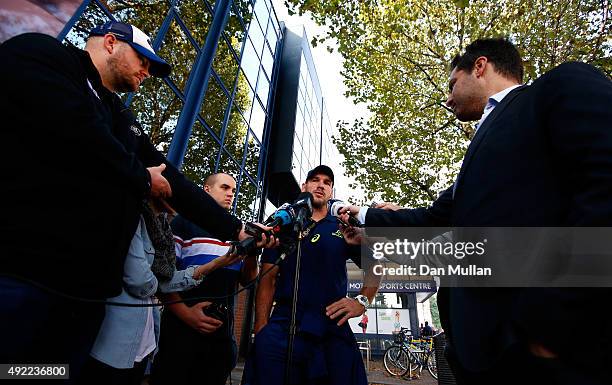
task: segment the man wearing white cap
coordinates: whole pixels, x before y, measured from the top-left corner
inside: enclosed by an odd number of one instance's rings
[[[3,294],[0,312],[0,363],[70,363],[70,378],[75,378],[83,361],[88,355],[104,315],[104,306],[71,299],[66,296],[100,300],[118,295],[121,291],[124,260],[139,220],[142,200],[150,197],[164,198],[184,217],[223,240],[246,238],[240,221],[226,212],[207,194],[187,179],[158,152],[115,92],[136,91],[148,75],[164,77],[170,73],[170,66],[154,52],[147,35],[132,25],[111,21],[92,29],[84,51],[63,45],[53,37],[36,33],[21,34],[0,45],[0,114],[2,118],[4,150],[0,152],[0,173],[4,181],[0,194],[5,219],[0,226],[4,247],[0,257],[0,290]]]

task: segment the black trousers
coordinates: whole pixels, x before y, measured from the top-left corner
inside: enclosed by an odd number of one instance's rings
[[[104,363],[97,360],[90,356],[84,366],[80,380],[81,385],[140,385],[143,379],[148,360],[146,358],[140,362],[135,362],[133,368],[120,369],[112,367]]]
[[[57,381],[61,383],[73,383],[77,379],[94,343],[105,314],[104,304],[90,304],[68,300],[11,278],[0,277],[0,290],[2,297],[0,304],[0,363],[47,363],[69,364],[70,381]],[[44,380],[45,384],[57,383],[56,381]]]
[[[168,311],[162,316],[160,336],[159,350],[154,359],[151,377],[151,385],[197,384],[208,385],[225,385],[227,379],[236,363],[236,342],[232,339],[211,337],[196,331]]]

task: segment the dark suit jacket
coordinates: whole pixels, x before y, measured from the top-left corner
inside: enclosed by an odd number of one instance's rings
[[[47,35],[28,33],[13,38],[0,45],[0,117],[3,129],[3,148],[0,152],[0,174],[2,178],[0,197],[2,205],[0,272],[18,275],[77,296],[96,298],[112,297],[121,291],[123,264],[130,241],[136,230],[142,200],[148,196],[150,188],[147,167],[167,163],[163,155],[156,150],[144,133],[136,134],[133,117],[129,111],[123,111],[118,97],[103,89],[99,75],[85,52],[64,46],[57,40]],[[228,214],[207,194],[183,177],[178,170],[169,165],[163,175],[170,181],[174,196],[170,202],[181,214],[223,239],[236,236],[241,222]]]
[[[518,88],[509,93],[487,118],[475,135],[466,153],[457,181],[454,197],[452,187],[443,192],[430,208],[407,209],[394,212],[370,209],[366,217],[366,226],[514,226],[518,227],[555,226],[608,226],[612,224],[612,82],[603,74],[591,66],[581,63],[565,63],[543,75],[530,85]],[[459,362],[467,369],[476,371],[489,369],[510,345],[531,340],[538,341],[562,354],[573,354],[567,348],[567,335],[579,335],[584,317],[596,316],[598,321],[607,325],[611,322],[593,312],[600,307],[600,302],[609,300],[608,290],[590,289],[510,289],[444,288],[439,291],[439,306],[444,328],[449,334]],[[609,360],[603,352],[610,347],[610,326],[596,337],[595,360]]]

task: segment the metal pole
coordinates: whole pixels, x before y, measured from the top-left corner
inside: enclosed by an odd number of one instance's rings
[[[189,78],[188,82],[188,86],[185,98],[185,103],[178,120],[173,138],[169,149],[167,158],[175,167],[180,168],[187,148],[189,138],[191,134],[192,127],[195,121],[210,79],[212,65],[221,35],[229,16],[231,5],[231,0],[219,0],[216,5],[212,24],[208,33],[205,44],[200,53]]]
[[[296,317],[299,288],[299,278],[301,255],[301,244],[304,236],[303,233],[303,227],[301,223],[295,223],[300,226],[298,234],[298,242],[296,260],[294,283],[292,303],[292,310],[289,331],[289,335],[286,360],[286,366],[284,384],[286,385],[290,385],[290,380],[292,359],[294,342],[296,331]]]

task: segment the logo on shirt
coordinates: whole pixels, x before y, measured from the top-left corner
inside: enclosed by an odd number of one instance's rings
[[[336,230],[336,231],[332,233],[332,235],[343,239],[343,235],[341,231],[340,230]]]
[[[140,129],[136,126],[131,124],[130,129],[136,136],[140,136],[142,133]]]
[[[316,243],[320,238],[320,234],[315,234],[311,239],[311,243]]]

